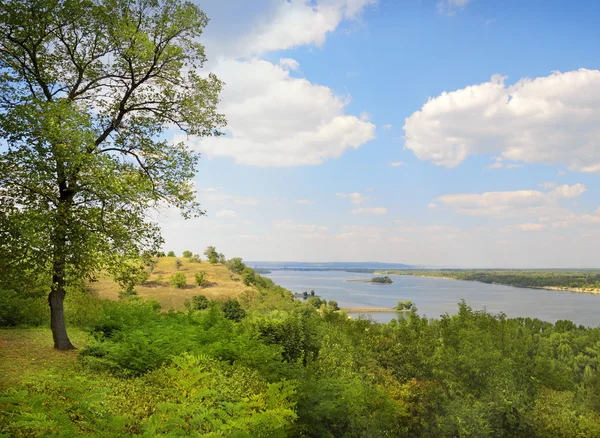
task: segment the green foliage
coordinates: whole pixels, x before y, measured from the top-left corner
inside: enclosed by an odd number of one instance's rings
[[[186,250],[184,250],[182,256],[185,258],[191,258],[193,255],[192,251]]]
[[[241,306],[238,300],[234,299],[230,299],[223,303],[222,310],[225,318],[232,321],[238,322],[242,320],[246,316],[246,312]]]
[[[190,311],[202,310],[206,309],[210,306],[211,302],[203,295],[197,295],[190,298],[186,300],[184,304],[187,310]]]
[[[169,251],[167,255],[167,257],[176,257],[176,255],[174,251]]]
[[[411,300],[408,300],[404,301],[398,301],[398,303],[396,307],[394,308],[397,310],[412,310],[414,307],[414,305]]]
[[[211,284],[208,280],[207,275],[208,275],[206,271],[195,272],[195,284],[200,287],[207,287]]]
[[[147,209],[159,202],[179,208],[186,217],[203,214],[196,201],[192,183],[198,156],[184,144],[165,141],[161,133],[171,126],[176,126],[187,134],[201,136],[219,135],[225,120],[216,110],[222,82],[212,74],[202,75],[198,73],[205,60],[204,47],[197,41],[209,19],[195,4],[179,0],[161,0],[149,2],[107,0],[87,1],[4,0],[0,12],[0,142],[5,146],[0,153],[0,246],[9,246],[8,252],[22,255],[2,262],[21,268],[27,266],[52,277],[49,302],[56,321],[63,319],[62,307],[67,287],[83,278],[88,279],[103,271],[119,274],[129,261],[136,261],[156,252],[163,243],[158,226],[147,219]],[[72,349],[62,323],[52,324],[56,349]],[[134,288],[129,284],[123,288],[129,294]]]
[[[180,270],[183,265],[182,261],[180,259],[176,259],[175,262],[175,266],[176,270]]]
[[[200,263],[202,262],[200,256],[201,255],[195,254],[189,258],[189,262],[192,263]]]
[[[208,246],[204,252],[204,254],[207,258],[209,262],[209,263],[214,264],[218,262],[219,260],[219,255],[216,250],[217,249],[213,246]]]
[[[243,263],[242,258],[237,257],[231,259],[226,263],[226,267],[233,273],[238,274],[242,274],[246,267],[247,266]]]
[[[170,284],[178,288],[185,288],[187,284],[187,280],[185,274],[181,272],[177,272],[171,276],[169,280]]]
[[[392,284],[393,282],[391,278],[387,276],[384,276],[380,277],[373,277],[371,280],[371,282],[376,283],[388,284]]]

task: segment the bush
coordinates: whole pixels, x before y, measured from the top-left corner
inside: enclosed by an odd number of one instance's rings
[[[210,283],[207,278],[207,272],[203,271],[202,271],[195,273],[195,284],[198,286],[202,287],[206,287],[211,284]]]
[[[167,255],[167,257],[176,257],[176,255],[174,251],[169,251]]]
[[[183,253],[183,257],[186,258],[191,258],[193,255],[192,251],[186,250],[184,250]]]
[[[185,288],[187,284],[187,280],[185,274],[181,272],[180,272],[173,274],[170,278],[170,284],[178,288]]]
[[[176,269],[179,270],[183,265],[182,261],[180,259],[176,259],[175,264]]]
[[[225,302],[222,307],[223,313],[226,319],[237,322],[244,318],[246,314],[245,310],[241,307],[240,303],[235,299],[232,299]]]
[[[210,305],[210,301],[203,295],[197,295],[185,300],[184,304],[186,308],[191,311],[207,309]]]

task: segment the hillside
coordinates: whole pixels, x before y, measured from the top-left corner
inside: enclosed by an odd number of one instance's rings
[[[233,274],[222,264],[211,264],[205,261],[199,263],[191,262],[187,259],[172,257],[161,257],[157,261],[147,281],[135,287],[139,296],[160,302],[162,309],[167,310],[171,309],[180,310],[184,309],[184,300],[195,295],[201,294],[212,300],[224,300],[238,297],[246,292],[252,291],[253,287],[245,286],[239,274]],[[102,276],[96,281],[89,284],[90,289],[100,297],[115,300],[119,298],[120,286],[107,276]],[[185,274],[188,285],[184,288],[177,288],[169,283],[169,278],[178,271]],[[195,284],[194,279],[195,273],[206,271],[209,287],[200,287]],[[176,266],[176,260],[180,260],[183,264],[178,270]]]

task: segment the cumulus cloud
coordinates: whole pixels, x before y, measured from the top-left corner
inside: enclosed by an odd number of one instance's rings
[[[526,190],[495,192],[487,192],[479,194],[448,194],[437,198],[437,202],[453,209],[460,214],[475,216],[484,216],[507,217],[535,215],[556,212],[559,208],[560,201],[579,197],[587,190],[583,184],[557,186],[548,192],[533,190]]]
[[[556,72],[548,76],[534,79],[523,79],[511,86],[506,86],[504,77],[496,75],[488,82],[451,92],[444,92],[439,96],[431,99],[419,110],[406,119],[404,127],[406,140],[405,147],[413,151],[418,158],[447,167],[455,167],[470,155],[496,153],[503,160],[568,166],[569,170],[600,174],[600,70],[581,69],[564,73]]]
[[[335,95],[330,88],[314,84],[305,79],[292,77],[287,69],[264,60],[254,59],[250,61],[225,60],[216,65],[213,72],[227,83],[218,109],[228,117],[227,136],[206,138],[175,136],[174,141],[186,141],[194,148],[212,157],[220,156],[233,158],[237,163],[265,167],[284,167],[304,165],[318,165],[328,159],[340,157],[348,148],[356,148],[375,138],[375,125],[344,112],[349,98]]]
[[[353,204],[360,204],[364,202],[370,198],[357,192],[353,193],[346,194],[340,193],[336,193],[337,198],[338,197],[350,199]]]
[[[361,214],[380,215],[387,214],[388,210],[387,208],[379,207],[362,207],[355,209],[351,210],[351,214]]]
[[[236,212],[232,210],[220,210],[215,213],[215,216],[218,218],[231,218],[236,217],[238,216],[237,212]]]
[[[376,3],[376,0],[320,0],[316,2],[309,0],[291,0],[278,2],[278,7],[254,28],[237,47],[241,56],[255,56],[278,50],[285,50],[306,45],[322,46],[328,34],[333,31],[345,20],[354,20],[359,18],[365,7]]]

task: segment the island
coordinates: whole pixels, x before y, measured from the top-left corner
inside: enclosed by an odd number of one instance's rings
[[[384,276],[380,277],[373,277],[372,279],[368,280],[346,280],[349,282],[358,282],[376,284],[391,284],[393,283],[392,279],[388,276]]]

